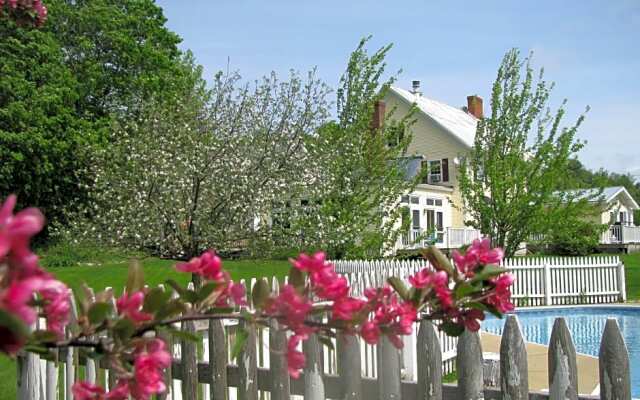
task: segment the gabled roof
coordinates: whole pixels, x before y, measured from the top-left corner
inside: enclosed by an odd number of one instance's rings
[[[478,119],[463,110],[423,96],[419,94],[414,94],[406,90],[396,87],[391,87],[390,91],[398,96],[403,100],[411,104],[416,104],[420,112],[425,115],[463,144],[469,148],[473,146]]]
[[[603,201],[610,204],[618,195],[622,195],[634,209],[640,209],[640,205],[633,198],[624,186],[615,186],[613,187],[605,187],[599,197],[599,188],[579,189],[566,191],[567,194],[577,194],[576,199],[581,199],[588,198],[592,201]]]

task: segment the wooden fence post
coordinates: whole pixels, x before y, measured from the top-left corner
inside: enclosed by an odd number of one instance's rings
[[[630,375],[628,352],[618,325],[615,319],[611,318],[607,320],[601,341],[599,353],[599,363],[600,397],[601,400],[631,400]]]
[[[181,385],[183,399],[196,399],[198,395],[198,381],[197,358],[197,354],[196,343],[188,339],[182,339],[181,346],[182,381]],[[182,330],[188,333],[195,334],[195,323],[192,321],[186,321],[182,323]]]
[[[358,337],[354,335],[348,335],[340,333],[337,339],[337,349],[338,361],[337,366],[338,370],[338,374],[341,378],[342,400],[359,400],[363,398],[362,389],[361,360],[361,354],[360,343]]]
[[[417,344],[417,360],[419,360],[417,367],[417,393],[418,399],[425,400],[442,400],[442,355],[440,342],[434,326],[430,321],[424,320],[420,322]]]
[[[465,400],[471,400],[484,399],[483,364],[482,350],[480,340],[479,333],[465,330],[459,338],[457,346],[457,366],[459,398]]]
[[[500,348],[500,374],[501,388],[504,400],[528,400],[529,394],[527,353],[526,348],[518,321],[516,315],[510,315],[507,318],[502,336]]]
[[[382,336],[378,344],[377,355],[378,391],[380,400],[396,400],[401,398],[401,375],[400,352],[393,345],[386,336]]]
[[[625,302],[626,302],[627,298],[626,289],[626,282],[624,265],[621,260],[620,262],[619,260],[617,267],[618,289],[620,294],[619,297],[620,301]]]
[[[256,332],[254,324],[248,324],[241,320],[238,328],[247,330],[248,336],[245,342],[242,350],[238,356],[237,363],[239,372],[238,397],[239,400],[258,400],[257,365]]]
[[[288,400],[290,397],[290,379],[288,373],[288,366],[286,357],[287,345],[287,339],[286,332],[278,327],[278,323],[274,320],[269,331],[270,368],[272,385],[271,396],[271,400]]]
[[[33,353],[25,352],[17,357],[17,391],[18,399],[25,400],[35,399],[39,398],[39,373],[40,369],[39,362],[39,356]]]
[[[226,400],[228,391],[227,388],[227,369],[228,359],[223,322],[219,319],[210,319],[208,329],[208,341],[209,361],[211,378],[210,389],[210,400]]]
[[[551,400],[578,400],[578,380],[577,375],[576,352],[572,339],[564,318],[556,318],[552,330],[548,352],[549,395]]]
[[[317,400],[325,400],[325,391],[323,379],[323,373],[322,358],[320,344],[315,334],[310,334],[307,340],[303,342],[302,346],[305,357],[304,378],[304,399]]]
[[[551,277],[551,270],[549,265],[547,261],[545,261],[543,266],[544,270],[544,277],[545,299],[545,305],[552,305],[552,295],[551,290],[552,292]]]

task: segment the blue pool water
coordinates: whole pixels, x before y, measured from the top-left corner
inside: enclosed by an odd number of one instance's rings
[[[601,337],[607,318],[616,318],[629,352],[631,375],[632,394],[634,398],[640,397],[640,308],[626,307],[577,307],[575,308],[557,308],[541,310],[528,310],[516,312],[522,328],[522,332],[525,340],[531,342],[548,345],[554,321],[556,317],[564,317],[572,336],[577,352],[595,356],[598,356]],[[482,322],[482,329],[490,333],[501,334],[504,324],[504,320],[492,318]]]

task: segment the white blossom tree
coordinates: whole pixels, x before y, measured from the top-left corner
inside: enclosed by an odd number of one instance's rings
[[[113,127],[110,145],[95,158],[91,191],[91,207],[77,217],[73,231],[115,245],[146,249],[164,256],[188,258],[210,247],[224,252],[244,247],[258,236],[268,234],[265,223],[274,205],[304,183],[306,154],[303,143],[327,118],[327,87],[318,80],[312,70],[304,80],[293,70],[288,80],[280,82],[273,73],[252,85],[242,85],[238,73],[218,73],[209,89],[201,76],[201,69],[193,67],[192,89],[174,98],[156,100],[146,104],[137,120]]]

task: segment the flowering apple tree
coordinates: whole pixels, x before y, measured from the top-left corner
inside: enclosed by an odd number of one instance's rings
[[[288,80],[281,81],[273,74],[251,86],[241,84],[239,74],[217,74],[210,89],[201,77],[199,68],[193,67],[193,86],[173,99],[156,99],[147,103],[136,119],[114,126],[109,145],[98,151],[89,174],[94,178],[87,188],[90,194],[89,206],[77,216],[68,216],[73,223],[71,235],[89,238],[108,244],[146,250],[168,257],[188,259],[209,248],[224,250],[246,247],[246,242],[269,232],[264,220],[275,203],[288,196],[309,179],[305,174],[307,158],[303,143],[327,117],[326,87],[310,72],[306,80],[293,72]]]
[[[172,289],[144,288],[141,269],[134,264],[131,268],[125,294],[114,300],[112,292],[101,292],[93,296],[80,296],[77,321],[70,323],[71,293],[66,286],[39,266],[37,257],[30,249],[30,238],[42,229],[45,219],[37,209],[27,209],[14,214],[15,196],[10,196],[0,210],[0,350],[13,356],[22,349],[43,352],[71,346],[90,348],[89,357],[102,357],[117,376],[117,384],[107,393],[103,387],[86,382],[76,382],[72,389],[76,399],[147,399],[166,390],[162,372],[171,365],[171,353],[159,334],[180,335],[172,326],[179,321],[224,318],[243,319],[246,324],[265,327],[275,320],[288,332],[287,357],[289,375],[297,379],[306,361],[298,345],[313,333],[323,339],[335,336],[336,331],[359,336],[368,343],[375,344],[385,335],[398,349],[403,346],[400,336],[410,334],[414,323],[421,319],[431,320],[448,333],[456,336],[466,329],[477,330],[487,311],[498,316],[513,309],[510,290],[514,278],[498,266],[503,256],[502,250],[491,248],[489,239],[475,241],[464,253],[454,253],[454,266],[434,247],[424,253],[433,268],[424,268],[408,279],[408,286],[398,278],[390,278],[386,286],[366,289],[362,298],[353,296],[346,278],[338,274],[322,252],[311,255],[301,254],[291,261],[290,280],[278,293],[272,293],[266,281],[262,280],[255,285],[249,299],[243,286],[233,281],[214,251],[208,250],[187,262],[179,262],[174,267],[179,271],[200,276],[203,284],[196,289],[182,287],[173,281],[166,282]],[[29,328],[39,316],[46,320],[46,328],[37,330]]]

